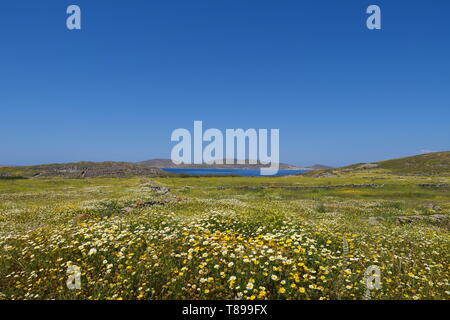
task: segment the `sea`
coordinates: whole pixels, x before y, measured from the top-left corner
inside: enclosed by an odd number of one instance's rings
[[[261,172],[260,169],[219,169],[197,168],[161,168],[165,171],[171,173],[179,174],[200,175],[233,175],[249,177],[254,177],[261,176]],[[309,170],[279,170],[275,176],[294,175],[300,173],[306,172]]]

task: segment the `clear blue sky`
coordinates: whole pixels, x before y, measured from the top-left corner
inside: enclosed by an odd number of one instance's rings
[[[91,0],[5,0],[0,2],[0,164],[33,164],[55,162],[119,160],[136,161],[169,156],[172,145],[170,134],[176,128],[192,128],[194,120],[202,120],[206,128],[280,128],[281,161],[304,165],[319,163],[337,165],[379,160],[416,154],[424,149],[438,151],[450,149],[450,1],[320,0],[157,0],[117,0],[113,1]],[[71,4],[80,5],[82,12],[82,31],[69,31],[66,27],[66,7]],[[369,31],[366,27],[366,8],[373,3],[382,8],[382,31]]]

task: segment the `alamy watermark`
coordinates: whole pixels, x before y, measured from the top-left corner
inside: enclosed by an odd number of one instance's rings
[[[70,15],[69,16],[66,21],[66,25],[69,30],[80,30],[81,28],[81,10],[79,6],[75,5],[71,5],[67,7],[66,13]]]
[[[81,268],[75,265],[70,265],[68,268],[66,274],[67,272],[68,277],[66,283],[67,288],[70,290],[80,290],[81,288]]]
[[[171,156],[172,162],[176,164],[206,164],[210,165],[215,164],[235,164],[235,159],[237,164],[246,164],[247,153],[248,155],[248,164],[253,165],[260,164],[268,166],[260,169],[261,175],[274,175],[278,173],[279,167],[279,129],[270,129],[270,142],[269,140],[268,129],[234,129],[226,129],[224,134],[219,129],[211,128],[203,132],[203,121],[194,121],[194,129],[193,136],[188,129],[180,128],[173,131],[171,137],[171,141],[178,142],[172,149]],[[204,143],[208,143],[205,147],[204,148]]]
[[[370,30],[380,30],[381,28],[381,10],[379,6],[375,5],[371,5],[367,8],[366,13],[370,15],[366,22],[367,28]]]
[[[363,300],[371,300],[371,291],[378,289],[381,289],[381,272],[380,267],[376,265],[372,265],[367,268],[364,273],[364,284],[366,289],[363,296]],[[344,260],[343,267],[347,269],[349,262],[349,244],[346,238],[343,236],[343,256]]]
[[[66,13],[70,16],[66,19],[66,25],[69,30],[81,30],[81,8],[77,5],[71,5],[67,7]],[[366,13],[371,15],[367,18],[366,25],[369,30],[381,30],[381,8],[377,5],[371,5],[367,8]]]
[[[379,267],[375,265],[371,265],[373,266],[368,267],[365,272],[365,282],[366,290],[364,295],[364,299],[367,300],[371,299],[371,291],[377,289],[381,289],[381,271]]]

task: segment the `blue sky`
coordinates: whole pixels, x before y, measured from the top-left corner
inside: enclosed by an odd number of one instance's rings
[[[425,149],[435,151],[450,150],[450,25],[450,2],[445,0],[426,1],[300,0],[160,0],[156,1],[17,0],[0,2],[0,164],[33,164],[55,162],[120,160],[136,161],[169,156],[173,144],[169,137],[175,128],[193,129],[193,120],[202,120],[205,128],[280,128],[281,161],[302,165],[318,163],[337,165],[380,160],[417,154]],[[69,31],[66,27],[66,7],[71,4],[80,5],[82,12],[82,31]],[[366,8],[373,3],[382,8],[382,30],[372,32],[366,28]]]

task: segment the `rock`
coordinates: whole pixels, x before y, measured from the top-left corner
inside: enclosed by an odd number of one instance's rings
[[[149,188],[154,192],[163,195],[169,194],[170,193],[170,189],[159,184],[153,181],[147,180],[143,183],[144,188],[145,187]]]
[[[429,222],[442,224],[443,223],[448,222],[449,218],[447,216],[439,214],[435,214],[437,215],[427,215],[421,216],[417,215],[411,216],[399,216],[395,218],[401,223],[404,224],[411,223],[419,221]]]
[[[441,207],[436,205],[432,203],[425,205],[424,208],[430,210],[437,211],[441,211],[442,209]]]
[[[374,163],[368,163],[361,165],[355,168],[358,169],[367,169],[374,168],[378,167],[378,164]]]
[[[312,177],[323,178],[330,178],[337,177],[339,176],[331,172],[322,172],[317,174],[312,176]]]
[[[380,224],[381,221],[384,221],[384,218],[380,217],[369,217],[368,219],[368,223],[371,225],[376,225]]]
[[[417,222],[426,222],[434,224],[443,227],[450,227],[450,219],[448,216],[440,214],[433,215],[420,215],[402,216],[398,216],[392,217],[401,224],[409,224]],[[369,217],[365,220],[371,225],[377,225],[386,220],[384,217]]]
[[[254,191],[266,189],[272,189],[295,190],[299,190],[320,189],[324,189],[347,188],[383,188],[385,184],[342,184],[340,185],[325,185],[311,186],[305,185],[307,186],[283,185],[273,185],[251,186],[244,186],[234,187],[234,189],[241,190],[252,190]],[[230,187],[228,188],[224,186],[219,186],[216,190],[224,190],[232,188]]]
[[[443,188],[450,187],[450,184],[444,183],[439,184],[429,183],[420,183],[422,184],[417,184],[417,186],[422,187],[435,187],[439,188],[439,187]]]
[[[157,205],[164,205],[171,201],[167,200],[162,200],[161,201],[157,200],[152,201],[140,202],[132,204],[129,206],[122,208],[122,210],[120,210],[124,213],[127,213],[137,208],[143,208],[152,206]]]

